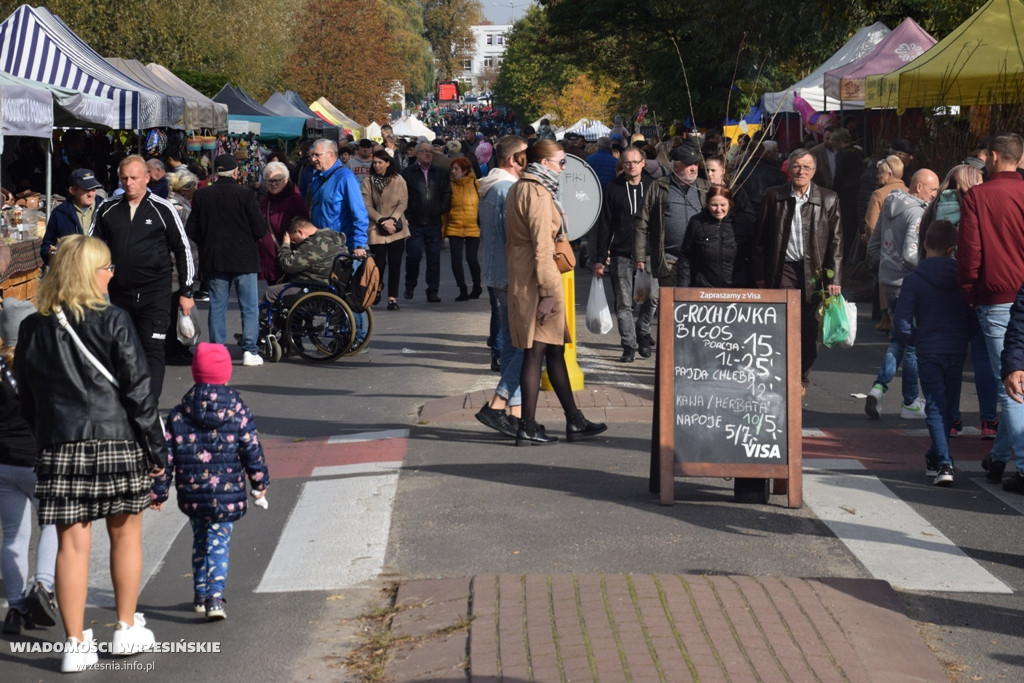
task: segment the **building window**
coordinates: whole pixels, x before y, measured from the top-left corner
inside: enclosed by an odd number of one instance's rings
[[[472,71],[472,59],[464,59],[462,63],[464,72],[465,71]]]
[[[497,38],[497,45],[502,45],[503,43],[503,35],[498,35]]]
[[[493,35],[489,33],[486,37],[486,44],[488,45],[492,45],[493,43]],[[500,42],[500,37],[499,40]]]
[[[494,64],[493,57],[488,55],[484,57],[483,64],[484,68],[491,68]]]

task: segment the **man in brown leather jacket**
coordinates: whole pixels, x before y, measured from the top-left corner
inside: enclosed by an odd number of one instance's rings
[[[833,296],[841,292],[842,228],[838,197],[835,192],[817,186],[811,181],[816,171],[815,160],[808,150],[801,148],[791,153],[788,162],[790,183],[769,189],[762,200],[757,227],[758,234],[753,261],[754,280],[758,287],[778,289],[797,289],[802,292],[801,333],[802,385],[806,388],[811,368],[817,356],[818,322],[814,311],[822,298],[822,290]]]

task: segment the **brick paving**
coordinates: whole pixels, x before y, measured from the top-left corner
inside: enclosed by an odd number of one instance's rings
[[[386,672],[391,681],[502,681],[506,683],[573,681],[629,682],[668,681],[781,681],[862,682],[907,680],[945,682],[949,679],[901,608],[892,589],[883,581],[855,579],[812,579],[705,575],[561,574],[553,575],[487,575],[464,579],[418,580],[402,583],[396,599],[400,610],[393,623],[393,634],[401,638]]]

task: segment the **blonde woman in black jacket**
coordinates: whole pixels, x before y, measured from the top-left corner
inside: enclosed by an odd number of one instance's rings
[[[150,477],[162,473],[166,463],[165,446],[144,352],[127,312],[107,303],[106,294],[115,269],[108,247],[96,238],[68,235],[62,243],[39,290],[39,312],[28,317],[20,327],[14,362],[23,414],[33,431],[38,451],[36,495],[39,500],[39,524],[57,524],[56,592],[66,636],[62,672],[82,671],[98,661],[91,629],[83,630],[93,520],[105,519],[111,548],[110,559],[117,613],[111,651],[115,655],[133,654],[152,647],[155,640],[142,615],[135,612],[142,574],[142,513],[149,505]]]

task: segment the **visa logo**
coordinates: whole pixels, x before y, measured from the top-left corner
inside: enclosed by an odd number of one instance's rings
[[[781,459],[780,447],[776,444],[744,444],[747,458],[776,458]]]

